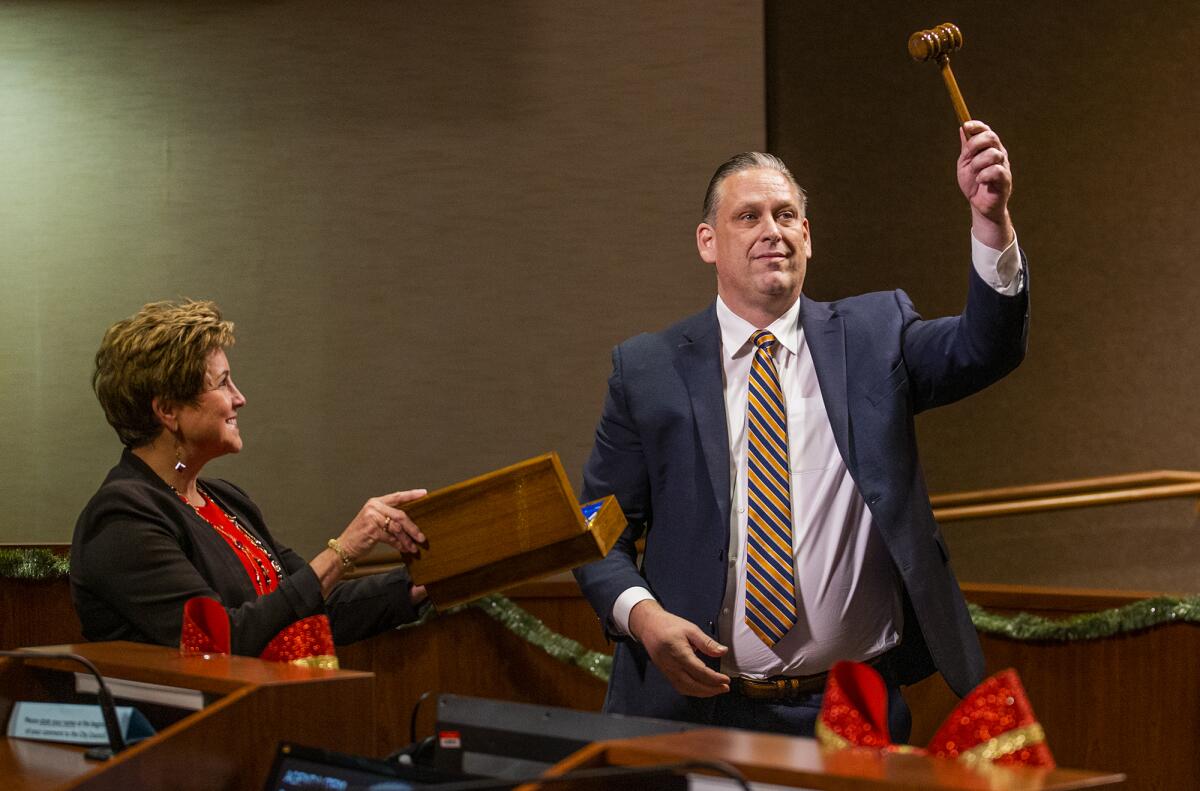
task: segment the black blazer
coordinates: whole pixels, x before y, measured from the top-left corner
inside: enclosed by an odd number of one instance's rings
[[[913,415],[981,390],[1017,366],[1024,356],[1028,324],[1028,284],[1019,296],[1000,296],[970,268],[967,307],[960,316],[923,321],[903,292],[872,293],[826,304],[801,297],[800,317],[837,445],[891,555],[903,586],[904,626],[898,657],[900,682],[913,683],[937,669],[960,696],[982,679],[984,664],[978,640],[931,509],[918,458]],[[615,348],[609,390],[591,455],[584,469],[583,501],[615,493],[630,524],[607,557],[575,571],[582,590],[617,645],[605,710],[659,718],[702,719],[713,702],[679,696],[651,663],[643,646],[613,633],[610,617],[615,599],[630,586],[646,586],[667,610],[691,621],[715,638],[726,579],[730,516],[729,456],[720,353],[720,333],[714,306],[662,332],[634,337]],[[645,552],[639,564],[635,541],[646,536]]]
[[[78,518],[71,548],[70,580],[73,601],[87,640],[124,640],[171,645],[179,644],[184,603],[194,596],[207,596],[222,602],[230,617],[233,654],[257,656],[277,633],[299,619],[327,612],[336,644],[343,644],[362,639],[416,618],[417,613],[410,600],[411,581],[404,569],[337,584],[323,602],[318,578],[304,559],[274,539],[265,526],[262,514],[243,490],[222,479],[201,479],[207,491],[248,530],[262,540],[284,569],[277,590],[259,597],[241,563],[223,539],[148,466],[127,449]]]

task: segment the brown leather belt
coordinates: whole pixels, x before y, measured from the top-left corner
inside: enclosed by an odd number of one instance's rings
[[[828,671],[805,676],[777,676],[761,679],[738,676],[731,677],[730,691],[750,699],[767,700],[788,700],[823,692],[826,686]],[[890,650],[863,663],[881,670],[888,661]]]
[[[763,679],[759,679],[737,676],[732,678],[730,688],[732,692],[751,699],[768,700],[787,700],[822,692],[825,688],[828,672],[804,676],[779,676]]]

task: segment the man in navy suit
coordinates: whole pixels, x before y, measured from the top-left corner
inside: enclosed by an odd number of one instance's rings
[[[999,136],[978,120],[963,125],[956,177],[972,211],[971,262],[966,308],[957,316],[925,321],[902,291],[868,294],[828,303],[811,301],[801,291],[812,246],[803,193],[784,163],[769,154],[740,154],[722,165],[711,180],[696,238],[701,259],[715,268],[718,298],[706,310],[656,334],[638,335],[615,348],[607,399],[584,475],[584,499],[616,494],[629,525],[608,557],[576,570],[577,580],[617,647],[605,711],[812,736],[827,671],[839,659],[870,662],[888,683],[892,738],[905,740],[912,722],[899,689],[938,671],[961,697],[983,678],[981,649],[932,513],[918,458],[913,415],[972,394],[1004,376],[1024,358],[1028,320],[1026,267],[1007,211],[1013,176]],[[757,336],[764,329],[787,424],[780,434],[781,481],[789,478],[794,607],[782,636],[768,641],[747,622],[747,538],[758,501],[748,469],[747,403]],[[645,537],[640,565],[635,542]]]

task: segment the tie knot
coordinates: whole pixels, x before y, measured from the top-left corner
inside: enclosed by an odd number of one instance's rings
[[[758,330],[753,334],[751,339],[757,348],[770,353],[777,340],[775,336],[770,332],[765,330]]]

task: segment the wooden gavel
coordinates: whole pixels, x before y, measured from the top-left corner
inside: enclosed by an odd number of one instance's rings
[[[931,29],[918,31],[912,34],[908,41],[908,52],[914,60],[921,62],[933,59],[939,64],[940,71],[954,107],[959,123],[963,124],[971,118],[950,66],[949,53],[959,50],[963,44],[963,35],[954,23],[943,23]]]

